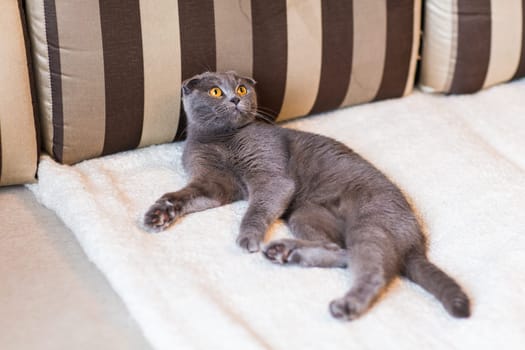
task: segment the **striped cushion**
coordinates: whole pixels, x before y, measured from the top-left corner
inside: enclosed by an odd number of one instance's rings
[[[30,63],[26,48],[26,37],[23,24],[24,17],[22,12],[22,8],[17,1],[0,1],[0,149],[0,186],[25,183],[34,181],[37,166],[38,150],[36,120],[32,100],[29,67]]]
[[[525,0],[426,0],[425,5],[425,21],[420,85],[425,89],[436,92],[455,93],[471,93],[492,85],[525,76]]]
[[[38,59],[39,91],[44,122],[44,141],[46,149],[61,162],[70,163],[97,156],[157,143],[168,142],[180,137],[185,127],[185,118],[180,112],[180,81],[205,70],[218,71],[235,70],[240,74],[252,76],[258,81],[260,107],[280,120],[373,100],[403,96],[412,90],[418,43],[421,0],[353,0],[342,1],[320,0],[178,0],[101,0],[97,1],[33,0],[28,2],[29,18],[35,55]]]

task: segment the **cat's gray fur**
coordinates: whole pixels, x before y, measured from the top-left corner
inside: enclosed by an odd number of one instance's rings
[[[154,231],[163,230],[183,215],[245,199],[250,203],[241,225],[236,244],[248,252],[258,251],[269,226],[280,217],[286,220],[296,239],[275,240],[262,248],[265,257],[275,263],[317,267],[350,267],[355,275],[354,285],[344,296],[331,302],[330,311],[335,318],[352,320],[366,311],[384,288],[396,275],[401,274],[420,285],[435,296],[450,314],[457,317],[468,317],[470,313],[469,299],[455,281],[427,259],[425,237],[409,204],[399,189],[377,169],[346,146],[329,138],[309,133],[283,128],[260,121],[253,79],[240,77],[233,72],[223,73],[206,72],[183,82],[183,102],[188,121],[187,139],[182,161],[191,178],[189,184],[179,191],[165,194],[146,213],[145,224]],[[214,98],[207,93],[215,85],[224,91],[222,98]],[[241,84],[247,87],[248,93],[241,97],[236,94],[236,88]]]

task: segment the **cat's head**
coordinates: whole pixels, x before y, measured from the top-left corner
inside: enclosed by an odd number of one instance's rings
[[[255,83],[253,79],[239,76],[235,72],[229,72],[224,73],[206,72],[195,76],[184,81],[182,85],[182,96],[184,109],[188,118],[188,127],[210,132],[217,132],[239,128],[255,120],[257,111],[257,99],[254,87]]]

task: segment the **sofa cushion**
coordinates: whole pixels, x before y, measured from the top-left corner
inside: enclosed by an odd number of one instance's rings
[[[181,112],[180,85],[182,80],[206,70],[218,71],[235,70],[240,74],[252,76],[258,81],[259,101],[262,110],[279,120],[287,119],[368,101],[402,96],[411,92],[419,39],[420,0],[378,1],[358,0],[348,1],[306,0],[300,1],[232,0],[158,1],[132,0],[128,1],[106,0],[95,1],[33,0],[28,2],[29,20],[38,73],[45,148],[60,162],[72,163],[85,159],[157,143],[169,142],[181,136],[185,128],[185,119]]]
[[[492,1],[488,0],[426,0],[425,5],[425,18],[420,83],[423,88],[429,91],[451,93],[471,93],[496,84],[525,76],[525,0]]]
[[[24,17],[21,5],[18,1],[0,1],[0,141],[0,186],[32,182],[35,178],[38,155],[38,146],[36,120],[34,112],[30,75],[30,57],[26,48],[26,34],[24,30]]]

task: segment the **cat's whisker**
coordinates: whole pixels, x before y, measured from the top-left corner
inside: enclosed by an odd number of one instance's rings
[[[219,105],[214,108],[214,111],[218,114],[222,114],[228,111],[228,107],[223,105]]]
[[[270,108],[262,106],[258,106],[258,110],[260,110],[264,111],[273,115],[278,115],[278,113]]]
[[[187,126],[185,126],[179,133],[177,130],[177,135],[180,136],[185,135],[187,131]]]
[[[213,70],[212,70],[210,66],[206,64],[201,64],[201,68],[202,67],[204,71],[209,72],[215,71]]]
[[[265,122],[273,125],[275,124],[274,120],[273,120],[269,117],[259,113],[260,112],[256,112],[255,115],[256,118]]]
[[[277,116],[277,114],[270,112],[260,108],[257,108],[257,111],[270,117],[275,120]]]
[[[273,115],[269,114],[269,113],[258,109],[255,113],[256,113],[256,117],[257,117],[264,120],[265,121],[270,123],[271,124],[275,124],[276,117]]]
[[[259,113],[268,117],[272,119],[273,120],[277,119],[275,115],[262,110],[257,110],[257,113]]]

